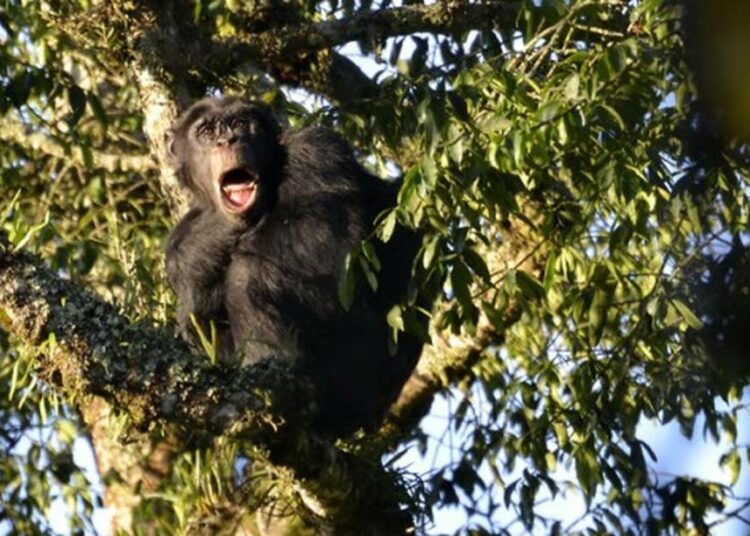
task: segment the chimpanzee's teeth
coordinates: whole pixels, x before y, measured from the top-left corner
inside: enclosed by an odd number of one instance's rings
[[[230,184],[222,186],[222,189],[226,191],[237,191],[241,190],[252,189],[254,185],[245,183],[240,183],[242,184]]]

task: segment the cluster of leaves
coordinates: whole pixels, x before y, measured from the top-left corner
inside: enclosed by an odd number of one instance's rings
[[[491,530],[508,517],[501,506],[514,507],[527,530],[544,521],[559,531],[558,515],[540,515],[535,506],[564,489],[567,477],[557,466],[572,467],[591,513],[586,522],[599,530],[622,532],[629,523],[642,528],[707,530],[709,512],[723,509],[732,491],[718,484],[654,474],[649,468],[650,448],[637,436],[637,424],[644,418],[679,422],[685,434],[690,436],[698,415],[706,417],[706,432],[729,449],[722,462],[736,483],[742,451],[736,441],[737,409],[716,402],[739,402],[748,376],[707,353],[692,352],[691,340],[704,338],[703,322],[720,324],[693,296],[694,284],[708,275],[706,258],[721,258],[734,241],[744,241],[748,215],[746,146],[724,139],[707,159],[690,144],[707,126],[696,118],[698,107],[685,60],[679,12],[650,0],[628,8],[616,2],[553,3],[524,11],[525,30],[501,41],[503,53],[428,85],[421,76],[398,95],[381,117],[397,118],[413,128],[420,158],[407,166],[398,209],[403,221],[435,231],[422,250],[424,270],[442,281],[451,300],[436,325],[472,333],[482,317],[507,337],[503,350],[492,348],[476,368],[476,384],[467,383],[464,399],[450,426],[464,431],[453,466],[435,470],[436,504],[468,500],[471,519]],[[508,330],[506,313],[510,304],[520,304],[522,318]],[[740,300],[746,286],[736,285],[732,297]],[[528,468],[520,474],[512,469],[520,462]],[[747,316],[737,315],[737,328]]]
[[[152,163],[140,131],[142,118],[138,112],[138,95],[133,85],[125,85],[121,73],[116,73],[92,51],[77,48],[69,35],[57,28],[51,7],[44,4],[10,2],[2,22],[0,89],[0,107],[3,111],[3,179],[0,185],[0,197],[7,201],[15,198],[15,204],[4,206],[12,220],[4,223],[16,234],[35,228],[34,236],[27,246],[44,253],[54,268],[72,277],[85,277],[107,296],[122,289],[118,296],[134,311],[139,308],[131,301],[151,298],[136,288],[126,289],[127,285],[143,283],[143,288],[155,288],[154,267],[138,257],[159,245],[159,238],[168,224],[165,204],[160,197]],[[137,303],[142,310],[157,303]],[[129,267],[138,272],[128,274]]]
[[[730,250],[742,257],[748,216],[746,144],[723,138],[703,112],[689,73],[680,10],[651,1],[628,7],[618,2],[545,3],[523,10],[518,32],[477,32],[448,38],[426,37],[389,39],[379,50],[389,57],[378,78],[389,97],[373,104],[371,117],[336,115],[330,117],[354,139],[374,140],[380,156],[391,156],[404,172],[398,208],[382,222],[381,235],[388,236],[394,221],[430,230],[420,256],[423,284],[441,284],[450,300],[441,310],[434,326],[471,334],[485,321],[507,337],[504,349],[491,348],[475,370],[475,383],[465,382],[459,410],[450,421],[460,437],[453,464],[433,470],[433,504],[465,503],[469,519],[493,531],[512,506],[529,531],[540,521],[561,528],[557,513],[539,515],[535,505],[557,496],[571,475],[557,466],[575,469],[576,483],[592,512],[586,522],[602,531],[624,531],[629,524],[653,530],[707,528],[709,516],[731,504],[732,490],[716,483],[655,474],[649,467],[655,455],[636,433],[640,420],[677,421],[689,437],[700,414],[705,418],[705,432],[728,449],[721,462],[735,484],[745,455],[737,440],[737,420],[747,376],[745,343],[746,263],[733,266],[735,285],[725,279]],[[520,304],[522,319],[509,328],[507,311]],[[411,38],[414,52],[405,60],[399,53]],[[527,468],[520,474],[513,469],[519,462]]]
[[[77,48],[75,42],[48,19],[54,7],[45,2],[5,2],[0,9],[0,226],[16,248],[38,251],[61,276],[82,280],[119,305],[135,319],[146,318],[164,321],[171,306],[161,274],[161,241],[168,223],[167,212],[142,135],[135,88],[123,84],[122,72],[103,64],[94,52]],[[98,501],[91,481],[73,460],[87,450],[82,445],[87,440],[76,411],[63,403],[33,375],[36,361],[46,348],[27,349],[0,331],[0,479],[0,530],[21,533],[60,530],[66,523],[70,530],[94,532],[91,515]],[[0,330],[5,325],[0,311]]]
[[[53,394],[39,385],[33,374],[33,365],[37,352],[12,343],[5,336],[0,342],[0,445],[0,481],[4,482],[0,494],[0,530],[31,534],[53,529],[50,515],[51,511],[67,512],[67,523],[71,530],[93,530],[92,515],[95,507],[100,504],[91,482],[74,461],[74,446],[86,438],[79,430],[78,417]]]

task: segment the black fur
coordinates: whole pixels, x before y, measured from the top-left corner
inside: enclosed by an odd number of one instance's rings
[[[313,378],[321,408],[317,426],[324,431],[342,432],[375,425],[396,396],[415,364],[422,343],[416,337],[400,334],[398,348],[389,352],[389,330],[385,318],[387,311],[405,295],[418,236],[399,230],[388,244],[379,244],[378,255],[382,265],[377,293],[360,284],[355,302],[349,311],[344,311],[337,296],[337,274],[348,251],[371,235],[376,215],[395,203],[396,186],[370,175],[358,164],[349,146],[331,131],[316,127],[281,133],[266,107],[234,99],[205,99],[191,106],[173,129],[171,146],[181,181],[194,193],[194,206],[171,233],[166,250],[168,277],[178,297],[178,323],[182,336],[195,344],[196,334],[191,321],[192,314],[207,334],[212,321],[218,332],[220,355],[239,354],[247,365],[267,356],[290,357]],[[223,173],[234,164],[256,177],[257,199],[242,213],[228,212],[214,175]],[[195,127],[207,118],[214,127],[214,137],[199,138]],[[235,118],[250,116],[250,134]]]

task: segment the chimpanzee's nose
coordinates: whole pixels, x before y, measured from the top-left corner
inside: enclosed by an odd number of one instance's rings
[[[231,129],[227,129],[220,135],[216,143],[221,146],[230,146],[234,144],[238,141],[240,137],[238,133]]]

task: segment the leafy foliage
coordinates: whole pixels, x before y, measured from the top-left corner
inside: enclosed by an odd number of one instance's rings
[[[372,61],[377,92],[362,108],[339,105],[327,96],[301,94],[253,72],[213,73],[196,66],[190,88],[195,97],[208,91],[242,92],[271,102],[295,124],[324,123],[340,131],[380,171],[404,176],[397,207],[382,216],[378,238],[387,240],[396,224],[422,229],[426,236],[415,267],[414,284],[445,289],[432,321],[433,340],[480,340],[478,354],[459,375],[441,365],[440,344],[431,368],[455,401],[446,429],[455,435],[452,456],[419,478],[399,475],[413,493],[405,500],[425,524],[433,511],[460,504],[469,518],[465,533],[502,533],[510,511],[524,530],[612,532],[706,532],[711,525],[743,512],[730,487],[682,475],[658,475],[652,469],[653,452],[637,429],[643,419],[677,423],[689,437],[701,416],[705,433],[727,448],[721,462],[735,481],[750,457],[748,446],[738,442],[737,424],[750,371],[744,329],[750,316],[747,242],[749,157],[747,143],[725,136],[700,99],[691,76],[680,8],[660,0],[629,1],[520,1],[514,16],[492,26],[431,33],[363,33],[358,48]],[[16,247],[38,251],[56,271],[112,299],[131,319],[167,323],[173,308],[162,274],[161,245],[170,220],[154,161],[149,158],[137,83],[123,67],[135,55],[126,25],[134,15],[118,3],[5,1],[0,16],[0,191],[4,227]],[[34,361],[45,353],[3,334],[0,351],[0,526],[21,533],[47,529],[51,497],[63,496],[70,507],[70,527],[88,529],[94,500],[90,484],[73,461],[72,444],[83,433],[74,411],[34,377]],[[159,491],[143,499],[141,516],[161,516],[161,527],[189,528],[196,511],[222,517],[227,496],[245,500],[234,463],[239,453],[260,461],[266,454],[225,440],[209,449],[183,453]],[[354,17],[394,6],[389,2],[211,2],[196,0],[184,3],[190,24],[209,35],[229,39],[289,25]],[[351,254],[341,275],[340,298],[349,304],[356,284],[377,285],[377,260],[367,242]],[[290,490],[288,475],[256,469],[245,475],[265,497],[290,508],[304,500]],[[572,492],[581,493],[588,508],[583,519],[566,521],[540,504]],[[413,300],[388,314],[393,331],[406,329]],[[415,430],[403,449],[426,449],[432,430]],[[383,452],[368,452],[367,438],[353,438],[342,447],[377,459]]]

